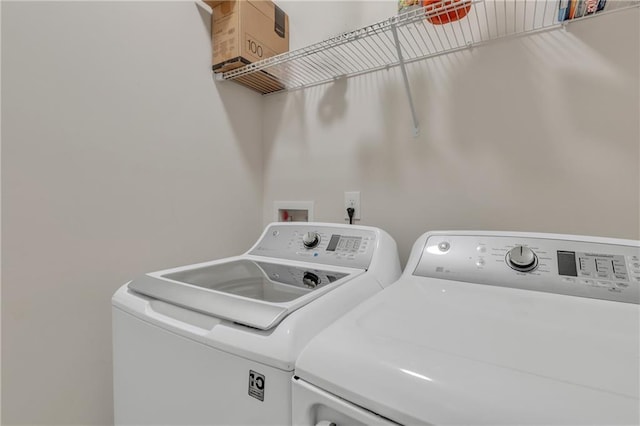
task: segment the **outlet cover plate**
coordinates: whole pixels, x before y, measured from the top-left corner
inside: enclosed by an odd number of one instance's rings
[[[355,210],[353,220],[361,220],[361,210],[360,195],[360,191],[348,191],[344,193],[344,218],[348,221],[349,218],[346,209],[352,206]]]

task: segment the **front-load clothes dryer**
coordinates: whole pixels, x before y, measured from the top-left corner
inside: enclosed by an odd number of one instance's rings
[[[203,424],[291,424],[291,381],[296,357],[310,339],[340,316],[399,278],[401,271],[395,242],[385,231],[371,227],[314,223],[277,223],[268,226],[256,244],[246,253],[240,256],[146,274],[122,286],[113,297],[114,402],[116,424],[190,425]]]
[[[348,313],[314,338],[299,356],[293,381],[293,423],[297,425],[420,424],[495,425],[503,424],[570,425],[639,424],[640,336],[639,321],[640,245],[638,241],[542,234],[464,231],[427,233],[417,240],[401,279]]]

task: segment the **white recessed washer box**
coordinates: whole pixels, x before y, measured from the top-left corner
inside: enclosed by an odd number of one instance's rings
[[[289,221],[296,222],[312,222],[314,219],[314,201],[274,201],[274,221],[283,222]]]

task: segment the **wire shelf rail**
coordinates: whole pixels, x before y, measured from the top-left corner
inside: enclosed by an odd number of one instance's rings
[[[267,93],[306,87],[324,83],[340,77],[352,76],[400,65],[401,57],[408,63],[480,45],[503,38],[524,35],[561,26],[568,23],[640,5],[637,1],[615,2],[611,0],[605,10],[567,20],[559,21],[558,0],[442,0],[441,2],[415,9],[380,22],[292,51],[265,59],[221,74],[222,80],[250,79],[251,74],[266,73],[272,78],[271,83],[261,84],[259,78],[255,79],[255,89]],[[430,23],[448,14],[453,21],[441,25]],[[397,31],[397,42],[394,36],[394,30]]]
[[[404,65],[409,63],[482,45],[501,39],[521,36],[564,26],[569,23],[640,6],[640,0],[580,0],[576,4],[594,4],[599,7],[572,12],[572,18],[560,8],[569,0],[441,0],[436,3],[414,9],[362,28],[295,50],[216,75],[218,79],[236,81],[264,94],[309,87],[329,82],[342,77],[349,77],[384,69],[401,66],[414,124],[414,134],[418,134],[418,124]]]

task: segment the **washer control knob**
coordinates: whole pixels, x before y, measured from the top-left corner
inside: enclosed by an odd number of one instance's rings
[[[320,278],[315,274],[311,272],[305,272],[303,276],[303,283],[307,288],[311,288],[312,289],[317,287],[320,283]]]
[[[538,263],[538,258],[534,251],[525,246],[519,245],[512,249],[507,253],[506,258],[507,263],[512,269],[523,272],[527,272],[532,270],[536,268]]]
[[[307,248],[313,248],[315,247],[319,244],[320,240],[320,236],[317,232],[313,231],[310,231],[305,233],[302,238],[303,245]]]

